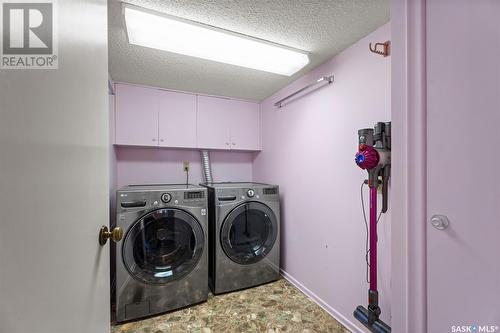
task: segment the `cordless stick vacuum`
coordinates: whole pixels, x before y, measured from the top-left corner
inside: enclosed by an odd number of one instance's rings
[[[382,333],[391,332],[391,328],[379,319],[381,312],[378,302],[377,277],[377,191],[380,184],[383,196],[381,213],[386,213],[388,206],[388,183],[390,175],[391,129],[391,122],[386,123],[380,122],[375,125],[374,129],[362,129],[358,131],[359,141],[359,149],[355,158],[356,164],[362,169],[367,170],[368,174],[368,184],[370,191],[369,237],[369,278],[368,307],[358,306],[354,312],[354,317],[366,326],[371,332]]]

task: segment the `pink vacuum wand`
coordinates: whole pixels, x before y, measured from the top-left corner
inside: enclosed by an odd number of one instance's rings
[[[382,212],[385,213],[388,207],[388,183],[390,175],[391,128],[391,122],[384,123],[380,122],[375,125],[374,129],[362,129],[358,131],[359,141],[359,148],[354,160],[361,169],[367,170],[368,174],[368,184],[370,191],[370,209],[369,232],[369,257],[370,281],[368,303],[368,308],[359,305],[354,312],[354,317],[364,324],[371,332],[382,333],[390,332],[391,328],[379,319],[381,312],[378,302],[377,275],[377,190],[380,184],[382,188]]]

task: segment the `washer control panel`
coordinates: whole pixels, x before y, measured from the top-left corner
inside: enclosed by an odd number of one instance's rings
[[[140,211],[153,208],[153,209],[170,206],[202,207],[206,207],[206,199],[207,201],[206,189],[193,189],[160,189],[155,191],[147,189],[143,191],[136,191],[138,190],[128,191],[125,190],[117,192],[117,211]]]

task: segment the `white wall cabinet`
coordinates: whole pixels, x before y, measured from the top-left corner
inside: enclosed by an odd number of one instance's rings
[[[197,148],[216,149],[230,149],[231,145],[230,128],[231,124],[230,119],[231,113],[229,99],[225,99],[203,96],[197,96],[197,103],[198,107],[197,114]]]
[[[154,146],[158,146],[158,90],[128,85],[116,84],[115,121],[115,144],[123,145]]]
[[[197,125],[197,130],[198,148],[202,148],[211,149],[260,150],[260,111],[259,104],[255,103],[214,97],[202,96],[198,96]]]
[[[231,149],[248,150],[261,150],[260,139],[260,106],[258,103],[254,103],[243,101],[232,100],[231,103],[230,132],[231,142]]]
[[[260,108],[258,103],[234,100],[226,98],[203,96],[187,93],[168,91],[125,84],[116,84],[115,127],[115,145],[164,147],[177,148],[199,148],[225,150],[249,150],[256,151],[260,150]]]
[[[196,95],[160,90],[152,88],[147,88],[123,84],[116,84],[116,102],[115,111],[116,115],[115,132],[115,144],[120,145],[173,147],[178,148],[191,148],[196,146]]]
[[[159,146],[164,147],[168,147],[191,148],[196,146],[196,95],[180,93],[168,91],[159,91]]]

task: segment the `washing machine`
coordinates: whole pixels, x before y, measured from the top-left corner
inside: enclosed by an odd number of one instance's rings
[[[126,186],[117,192],[117,214],[116,225],[122,228],[125,234],[122,241],[117,243],[113,250],[115,259],[114,271],[115,287],[115,318],[117,322],[128,321],[188,306],[206,300],[208,296],[208,280],[207,188],[191,185],[140,185],[138,186]]]
[[[279,191],[278,186],[255,183],[213,183],[204,185],[208,190],[209,218],[209,284],[214,295],[255,286],[279,279],[280,253],[280,224]]]

